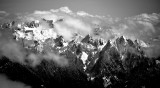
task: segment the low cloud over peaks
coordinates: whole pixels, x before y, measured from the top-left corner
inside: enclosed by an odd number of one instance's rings
[[[67,7],[61,7],[63,8],[56,9],[52,9],[47,11],[43,11],[37,10],[32,13],[29,13],[21,15],[17,15],[18,20],[21,20],[21,22],[29,21],[33,21],[35,20],[39,22],[41,26],[36,29],[43,30],[53,30],[55,34],[55,38],[57,35],[61,35],[67,41],[72,40],[75,33],[77,33],[83,36],[83,37],[89,34],[90,34],[95,37],[99,36],[98,37],[106,39],[106,40],[116,38],[114,37],[122,36],[122,35],[128,38],[130,38],[134,40],[137,39],[143,40],[144,42],[149,43],[154,47],[155,46],[157,47],[159,43],[160,40],[158,36],[160,35],[160,14],[152,13],[154,14],[147,14],[145,13],[135,16],[122,19],[123,18],[112,18],[111,16],[103,17],[105,16],[92,15],[86,12],[82,11],[80,11],[74,12]],[[53,27],[49,26],[47,21],[51,21],[49,22],[54,25]],[[98,29],[97,35],[95,35],[95,30],[97,31]],[[36,58],[37,57],[33,55],[29,56],[32,57]],[[1,11],[1,13],[6,13],[2,11]]]
[[[7,57],[10,61],[19,63],[25,65],[33,66],[34,67],[40,64],[42,60],[51,61],[52,61],[59,66],[67,66],[68,64],[68,60],[64,57],[54,53],[55,52],[48,51],[47,50],[45,54],[39,53],[41,54],[37,53],[29,52],[22,46],[24,45],[20,43],[13,40],[12,37],[13,37],[11,33],[10,34],[10,30],[8,31],[0,31],[1,35],[0,33],[0,53],[1,51],[0,56],[0,60],[2,57],[3,56]],[[3,30],[2,28],[1,30]],[[2,32],[4,33],[1,33]]]
[[[84,19],[79,18],[82,16],[76,15],[78,14],[72,12],[68,7],[63,7],[59,9],[52,9],[48,11],[37,11],[37,10],[33,13],[28,14],[21,17],[20,17],[23,21],[27,21],[38,20],[41,22],[39,23],[45,23],[43,19],[50,20],[54,21],[52,22],[55,26],[52,29],[57,31],[58,34],[63,36],[66,40],[71,40],[73,36],[73,34],[78,33],[80,33],[84,35],[84,36],[88,34],[92,33],[92,31],[90,23],[85,22]],[[63,21],[59,22],[57,21],[61,19],[61,20]],[[49,26],[47,27],[46,25],[46,28],[49,28]]]
[[[4,75],[0,74],[0,88],[31,88],[31,87],[23,83],[15,81],[13,81],[9,79]]]

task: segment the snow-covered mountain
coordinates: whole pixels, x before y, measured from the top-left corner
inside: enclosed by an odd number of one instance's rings
[[[43,12],[37,11],[33,14],[41,14],[40,16],[45,18],[34,18],[33,20],[31,13],[27,18],[31,16],[31,19],[25,19],[25,17],[19,21],[14,21],[2,24],[1,23],[0,30],[0,57],[1,55],[0,64],[0,73],[6,74],[9,78],[16,81],[20,81],[35,88],[51,88],[55,87],[92,88],[122,88],[126,87],[128,88],[147,87],[145,88],[155,87],[158,85],[160,69],[159,64],[159,56],[153,56],[155,47],[159,48],[157,43],[148,42],[144,37],[147,36],[135,36],[137,32],[133,30],[128,30],[128,27],[135,23],[133,22],[125,25],[126,20],[120,20],[113,24],[113,21],[107,24],[107,27],[100,16],[94,16],[84,12],[77,12],[78,16],[84,15],[81,20],[77,19],[78,17],[67,8],[63,9],[61,7],[60,13],[57,13],[59,10],[52,10],[49,12]],[[147,15],[143,14],[132,20],[142,20],[142,15],[146,20],[149,19]],[[56,13],[61,16],[59,17],[49,14],[52,12]],[[66,18],[61,14],[66,14],[70,13]],[[89,22],[87,21],[92,19],[96,19],[96,21]],[[75,18],[68,17],[70,15],[75,16]],[[157,23],[159,18],[155,18]],[[114,28],[119,28],[123,30],[121,30]],[[143,31],[141,29],[141,34]],[[130,33],[133,32],[133,35]]]

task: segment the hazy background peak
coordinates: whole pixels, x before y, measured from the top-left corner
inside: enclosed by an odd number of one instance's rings
[[[143,13],[149,13],[147,14],[154,13],[159,13],[160,11],[160,1],[158,0],[1,0],[0,3],[0,10],[9,12],[10,13],[17,13],[28,12],[32,12],[36,10],[44,10],[57,9],[61,7],[66,6],[68,7],[75,12],[80,11],[84,11],[94,15],[99,15],[106,16],[110,15],[113,17],[128,17],[136,15]]]

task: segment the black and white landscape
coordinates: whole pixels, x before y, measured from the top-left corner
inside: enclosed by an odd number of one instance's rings
[[[152,2],[147,0],[144,6],[148,5],[152,5],[150,9],[144,13],[145,9],[144,8],[140,8],[141,13],[136,15],[134,14],[130,15],[130,8],[124,12],[119,13],[120,17],[105,16],[97,15],[93,15],[84,11],[73,11],[67,6],[56,9],[50,8],[50,10],[37,10],[30,12],[25,11],[33,8],[32,4],[37,2],[38,3],[43,2],[35,0],[30,6],[29,2],[24,1],[29,9],[23,8],[23,2],[18,0],[12,1],[7,0],[5,1],[2,0],[3,5],[0,6],[0,77],[0,88],[159,88],[160,78],[160,13],[156,10],[152,9],[159,9],[157,6],[158,1],[154,0]],[[101,10],[97,11],[98,8],[106,7],[101,3],[108,3],[105,1],[101,0],[94,6],[79,6],[77,2],[71,1],[70,2],[71,7],[80,8],[88,7],[88,9],[96,9],[95,11],[98,15]],[[139,0],[141,4],[137,4],[137,7],[143,7],[142,2],[143,0]],[[91,4],[99,1],[88,1],[82,3],[90,2]],[[5,7],[10,5],[11,6],[16,5],[15,7],[7,8]],[[59,2],[53,0],[53,5],[57,6],[55,2]],[[108,9],[109,14],[115,14],[113,11],[113,13]],[[69,3],[66,1],[61,1],[60,2]],[[120,0],[123,2],[128,3],[124,0]],[[133,10],[134,13],[139,10]],[[44,5],[52,5],[48,3]],[[138,3],[136,1],[132,4]],[[73,7],[72,4],[76,4]],[[110,0],[109,1],[114,5]],[[103,9],[107,9],[107,7]],[[119,15],[117,14],[113,16]],[[127,16],[129,17],[122,17]]]

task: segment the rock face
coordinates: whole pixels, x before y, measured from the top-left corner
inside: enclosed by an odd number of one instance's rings
[[[34,88],[51,88],[56,87],[91,88],[125,88],[123,87],[132,88],[139,88],[144,87],[149,88],[157,86],[160,79],[160,75],[159,58],[149,58],[146,56],[142,47],[146,46],[143,41],[139,42],[136,40],[127,39],[123,36],[117,38],[113,40],[93,39],[90,35],[86,35],[83,39],[79,40],[65,41],[62,36],[56,34],[52,29],[45,30],[40,30],[41,25],[37,21],[33,21],[28,23],[20,24],[17,27],[11,28],[8,25],[7,28],[14,30],[13,34],[15,41],[19,42],[22,40],[23,47],[30,52],[34,52],[30,49],[33,49],[35,54],[41,54],[47,51],[53,51],[66,58],[69,62],[69,66],[65,67],[61,67],[57,66],[54,62],[45,60],[45,59],[38,65],[36,67],[32,67],[28,65],[21,64],[10,61],[10,59],[3,55],[1,60],[0,58],[0,73],[5,74],[11,78],[9,79],[21,81],[27,84],[32,86]],[[50,21],[44,20],[47,21],[54,29],[54,24]]]

